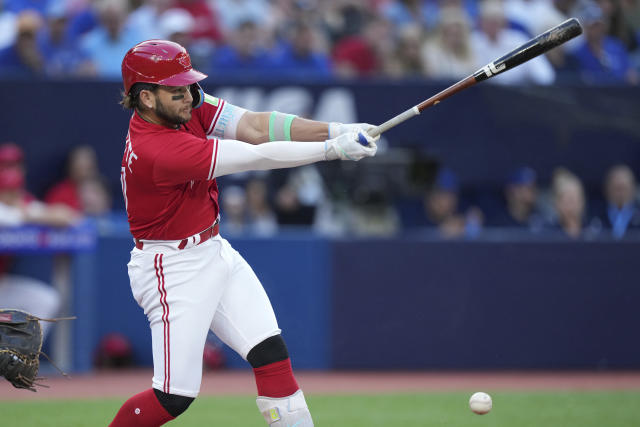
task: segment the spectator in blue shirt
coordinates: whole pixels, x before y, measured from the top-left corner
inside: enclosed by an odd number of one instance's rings
[[[128,12],[126,0],[103,0],[97,5],[100,21],[100,25],[84,36],[81,41],[81,47],[86,53],[95,67],[99,76],[108,79],[121,80],[121,65],[122,59],[128,50],[134,45],[142,41],[141,37],[135,28],[124,28]]]
[[[616,165],[609,170],[606,177],[604,190],[607,203],[606,210],[602,216],[602,221],[605,228],[610,229],[613,237],[617,239],[624,237],[627,232],[632,229],[640,230],[640,208],[636,199],[636,183],[634,175],[631,169],[625,165]]]
[[[440,20],[440,13],[443,8],[452,7],[464,8],[469,15],[476,18],[478,10],[478,0],[394,0],[393,1],[381,2],[380,11],[382,15],[393,23],[395,27],[399,29],[407,25],[416,25],[428,29],[432,29],[436,27]]]
[[[255,22],[249,20],[241,23],[235,30],[232,35],[230,42],[215,51],[212,58],[210,74],[218,76],[235,77],[263,77],[274,73],[272,64],[273,58],[271,52],[267,49],[261,36],[261,32]]]
[[[49,6],[51,0],[4,0],[2,3],[4,9],[14,13],[18,13],[29,10],[36,11],[39,15],[44,15],[46,11]]]
[[[318,38],[320,36],[313,27],[305,23],[299,22],[292,29],[287,41],[282,43],[278,52],[273,61],[273,65],[280,75],[290,78],[328,78],[331,74],[331,62],[329,56],[318,48],[319,43]]]
[[[508,179],[504,191],[505,204],[502,212],[496,215],[488,221],[492,226],[525,228],[535,232],[542,230],[544,226],[544,219],[537,206],[538,195],[537,176],[536,172],[530,167],[520,167],[513,172]]]
[[[580,77],[587,84],[638,84],[639,80],[637,71],[632,68],[628,54],[625,47],[621,41],[613,37],[607,35],[608,29],[608,24],[605,20],[601,8],[596,4],[590,4],[582,10],[582,20],[585,30],[584,41],[572,55]]]
[[[424,200],[425,226],[436,228],[441,237],[448,238],[457,238],[462,237],[471,238],[475,237],[480,233],[484,219],[483,213],[476,206],[471,206],[463,213],[459,205],[459,196],[460,190],[457,176],[452,170],[443,166],[438,172],[434,185],[424,194]]]
[[[100,25],[98,13],[93,4],[89,3],[73,9],[69,14],[68,33],[72,39],[80,39],[80,38],[96,28]]]
[[[69,21],[65,4],[61,1],[56,0],[50,4],[47,10],[47,20],[48,24],[47,28],[38,34],[38,47],[45,60],[45,71],[48,76],[61,77],[70,76],[95,75],[95,70],[88,57],[79,47],[78,41],[74,39],[69,33],[69,29],[68,25]]]
[[[4,77],[23,78],[32,78],[43,74],[44,68],[44,62],[42,54],[37,45],[36,38],[38,31],[43,27],[43,22],[40,16],[37,12],[29,10],[20,13],[17,18],[16,29],[16,39],[12,44],[0,50],[0,75]]]

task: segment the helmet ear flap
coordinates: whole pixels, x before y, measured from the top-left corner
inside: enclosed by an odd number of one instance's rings
[[[196,109],[197,108],[198,108],[203,104],[205,95],[200,85],[197,82],[190,85],[189,88],[193,99],[192,104],[192,108]]]

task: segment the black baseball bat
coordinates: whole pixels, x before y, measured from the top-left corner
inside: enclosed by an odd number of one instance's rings
[[[522,64],[566,42],[582,33],[582,28],[577,18],[571,18],[541,34],[496,60],[488,64],[471,75],[426,100],[403,112],[368,132],[372,136],[376,136],[414,116],[418,115],[425,109],[437,104],[443,100],[479,82],[486,80]]]

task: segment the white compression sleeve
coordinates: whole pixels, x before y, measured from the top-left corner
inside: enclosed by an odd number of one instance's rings
[[[325,149],[325,142],[272,141],[267,144],[254,145],[234,140],[219,140],[218,151],[218,157],[214,173],[214,177],[252,170],[265,170],[295,167],[326,160]]]

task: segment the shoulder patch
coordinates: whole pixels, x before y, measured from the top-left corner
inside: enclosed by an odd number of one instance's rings
[[[207,103],[216,107],[219,105],[219,98],[211,96],[212,95],[206,94],[205,93],[204,101]]]

